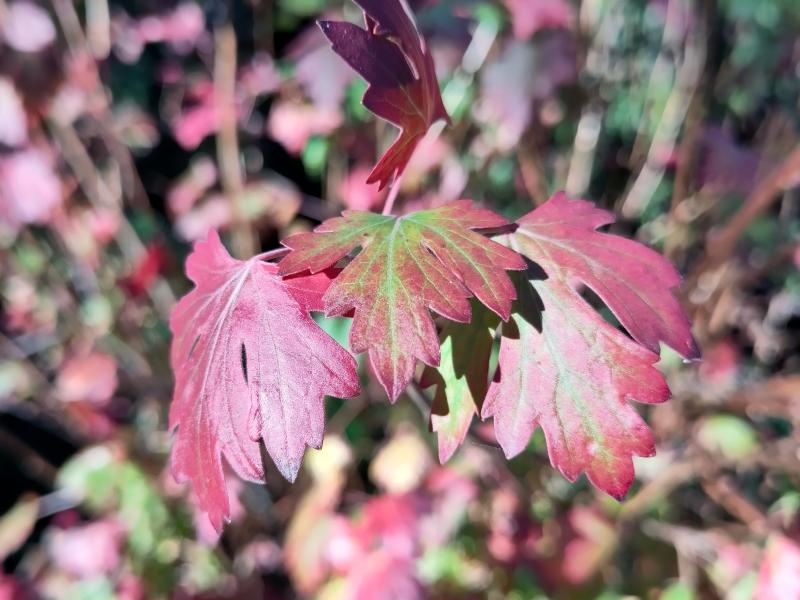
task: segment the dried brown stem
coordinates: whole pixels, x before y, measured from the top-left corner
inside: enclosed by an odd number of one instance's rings
[[[227,23],[218,28],[215,33],[214,87],[216,96],[215,100],[217,120],[217,155],[221,180],[224,191],[231,205],[234,229],[233,251],[240,259],[247,259],[256,252],[256,243],[242,203],[244,189],[238,138],[235,91],[237,62],[237,41],[235,31],[231,23]]]

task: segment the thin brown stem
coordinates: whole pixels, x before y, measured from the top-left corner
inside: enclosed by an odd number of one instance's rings
[[[216,29],[215,38],[214,82],[217,123],[217,155],[222,185],[232,209],[234,234],[233,246],[235,254],[240,258],[247,258],[255,252],[256,242],[242,204],[243,181],[238,138],[235,94],[237,61],[237,41],[235,31],[232,24],[228,23]]]
[[[383,215],[391,215],[395,201],[399,193],[402,181],[402,173],[391,185],[390,190],[384,205],[382,212]]]

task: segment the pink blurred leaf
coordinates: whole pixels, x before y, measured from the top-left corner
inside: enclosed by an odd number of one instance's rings
[[[564,550],[563,571],[567,580],[575,584],[580,584],[586,582],[610,559],[617,544],[618,539],[615,527],[604,515],[597,510],[583,506],[575,506],[570,511],[568,517],[576,536],[568,542]]]
[[[503,0],[511,15],[511,19],[513,26],[513,33],[517,39],[527,39],[538,31],[545,29],[570,28],[575,20],[575,12],[568,0]]]
[[[485,68],[481,81],[481,95],[476,116],[480,121],[495,128],[492,133],[494,147],[506,153],[518,143],[529,124],[533,114],[534,101],[543,99],[552,95],[556,88],[575,79],[577,72],[576,54],[573,42],[568,35],[552,35],[527,43],[515,41],[510,42],[499,57]]]
[[[8,46],[19,52],[29,53],[41,51],[55,41],[56,30],[52,20],[47,12],[35,3],[19,0],[8,4],[0,24],[0,39],[3,39]]]
[[[217,170],[214,161],[206,156],[202,156],[193,161],[186,173],[169,189],[167,196],[168,205],[171,212],[176,215],[182,215],[191,209],[194,205],[217,180]]]
[[[770,537],[761,563],[755,595],[756,600],[773,600],[778,598],[793,599],[800,599],[800,545],[795,541],[781,535],[775,534]]]
[[[145,17],[138,22],[138,33],[143,43],[167,43],[180,53],[188,53],[194,46],[197,40],[205,30],[205,18],[201,6],[193,2],[181,2],[172,10],[162,15],[153,15]]]
[[[11,147],[16,147],[24,144],[28,141],[27,120],[23,103],[12,81],[4,77],[0,77],[0,114],[2,118],[0,122],[0,144]]]
[[[54,565],[70,574],[80,578],[88,578],[112,572],[122,562],[121,545],[125,536],[124,529],[117,521],[106,519],[83,525],[74,526],[68,529],[52,528],[47,543],[47,552]]]
[[[367,179],[370,171],[369,167],[359,165],[352,169],[341,181],[338,190],[339,196],[343,204],[349,209],[367,211],[375,209],[382,204],[386,196],[385,191],[380,191],[376,185],[367,183]]]
[[[49,157],[34,148],[0,156],[0,223],[15,233],[22,225],[47,223],[51,213],[62,201],[61,183],[53,170]]]
[[[291,153],[296,155],[300,154],[310,138],[317,135],[328,135],[340,125],[342,118],[338,110],[323,109],[310,104],[303,104],[279,99],[271,108],[268,120],[267,129],[269,136],[279,142]]]
[[[300,34],[287,55],[295,62],[295,78],[302,87],[310,100],[320,109],[328,111],[338,111],[344,98],[347,86],[354,78],[354,72],[331,50],[318,26],[311,26]]]
[[[313,321],[306,311],[320,308],[322,293],[330,280],[326,274],[283,280],[277,276],[277,266],[253,258],[247,261],[234,260],[225,250],[215,230],[203,241],[196,244],[186,263],[187,274],[197,287],[181,299],[171,315],[170,326],[174,336],[170,360],[177,380],[170,412],[170,429],[178,429],[173,448],[173,473],[179,481],[190,481],[200,506],[208,513],[212,524],[218,531],[231,513],[223,478],[222,455],[240,477],[252,481],[263,481],[264,471],[258,440],[262,440],[281,473],[291,481],[296,477],[306,446],[321,447],[324,424],[323,395],[353,397],[359,388],[353,357],[333,341]]]
[[[102,353],[92,353],[85,356],[74,357],[66,361],[59,372],[56,382],[56,386],[60,399],[65,402],[85,402],[97,406],[103,406],[108,402],[116,390],[117,386],[117,363],[113,357]]]

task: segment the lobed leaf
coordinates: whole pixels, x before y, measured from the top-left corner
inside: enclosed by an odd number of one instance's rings
[[[648,456],[656,452],[650,430],[628,400],[657,404],[670,396],[664,377],[653,365],[658,359],[659,344],[663,341],[689,359],[699,355],[688,320],[670,289],[681,281],[677,272],[661,255],[635,242],[594,230],[613,221],[613,216],[582,200],[570,201],[562,192],[518,221],[519,229],[503,240],[544,270],[538,277],[529,269],[530,287],[538,297],[539,310],[521,310],[520,302],[501,341],[498,369],[483,406],[482,418],[494,417],[497,438],[509,458],[523,451],[537,425],[543,428],[551,461],[570,481],[584,471],[596,486],[617,498],[623,497],[634,479],[632,455]],[[583,283],[598,294],[634,339],[629,338],[602,319],[574,288]]]
[[[372,171],[367,183],[379,182],[381,190],[404,170],[415,148],[433,123],[441,119],[450,121],[443,105],[431,54],[411,18],[399,0],[354,0],[364,11],[366,29],[344,22],[319,21],[319,25],[332,44],[333,49],[370,84],[363,98],[363,105],[377,116],[386,120],[400,128],[400,134]]]
[[[473,295],[504,320],[508,318],[516,290],[504,270],[523,269],[526,265],[518,254],[478,233],[508,226],[506,220],[490,211],[473,207],[471,201],[458,201],[435,209],[411,213],[400,217],[346,210],[342,217],[327,220],[312,233],[295,234],[282,242],[292,250],[279,264],[279,274],[288,275],[306,271],[316,273],[331,267],[358,247],[361,251],[333,282],[324,297],[325,312],[329,317],[355,311],[350,337],[351,349],[356,352],[368,352],[373,369],[393,402],[412,379],[417,358],[432,366],[439,365],[440,353],[438,335],[428,309],[455,321],[466,322],[472,317],[468,298]]]
[[[176,430],[171,467],[177,480],[190,481],[201,508],[207,512],[214,527],[219,530],[230,511],[224,480],[221,455],[241,478],[263,482],[264,473],[259,440],[263,440],[264,446],[285,478],[295,480],[306,446],[321,447],[324,427],[324,394],[350,398],[359,392],[355,359],[317,326],[307,312],[321,307],[321,299],[331,280],[329,272],[283,280],[277,274],[277,266],[254,258],[247,261],[234,260],[226,251],[213,229],[206,240],[197,243],[186,264],[187,275],[197,286],[176,305],[169,320],[173,336],[171,363],[177,380],[170,412],[170,429]]]
[[[671,290],[681,282],[681,277],[673,266],[658,253],[633,240],[595,231],[599,227],[614,222],[614,216],[584,200],[571,200],[561,191],[540,207],[519,219],[514,243],[521,253],[541,267],[550,277],[587,285],[600,297],[634,339],[653,352],[659,352],[661,340],[688,359],[699,357],[699,351],[691,332],[690,321]]]
[[[482,412],[482,418],[494,417],[496,437],[509,458],[521,452],[538,426],[543,428],[551,461],[571,482],[584,470],[595,486],[620,499],[633,481],[632,455],[651,456],[655,451],[652,433],[628,400],[652,403],[664,402],[670,394],[663,377],[653,365],[659,357],[617,331],[592,310],[574,290],[562,281],[548,280],[531,283],[544,304],[540,329],[516,313],[512,319],[518,331],[501,339],[498,372],[488,391]]]

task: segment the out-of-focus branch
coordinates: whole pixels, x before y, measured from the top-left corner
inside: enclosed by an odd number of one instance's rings
[[[800,145],[798,145],[775,170],[758,183],[734,217],[719,231],[709,236],[706,246],[707,259],[714,265],[722,263],[730,256],[734,249],[737,241],[754,219],[770,206],[780,193],[800,183]]]
[[[684,57],[675,76],[675,81],[654,134],[645,163],[628,192],[621,206],[622,215],[630,218],[638,216],[656,191],[662,180],[668,164],[673,154],[689,108],[703,72],[706,58],[706,47],[705,42],[706,28],[704,23],[698,19],[697,26],[688,31],[684,48]],[[666,44],[666,40],[673,39],[665,31],[665,50],[672,46]],[[669,7],[676,5],[674,0]]]
[[[217,127],[217,155],[221,180],[224,191],[231,205],[234,229],[233,249],[238,258],[246,259],[256,252],[254,236],[242,204],[244,187],[238,139],[235,90],[236,84],[237,54],[237,43],[235,31],[231,22],[216,28],[215,37],[214,84]]]
[[[602,125],[603,111],[600,107],[589,104],[584,110],[578,123],[572,154],[565,187],[567,194],[573,197],[583,196],[589,185],[596,151]]]
[[[49,129],[61,148],[63,157],[75,175],[81,188],[91,204],[96,207],[107,207],[111,205],[121,210],[121,198],[105,183],[74,128],[60,123],[56,119],[48,118]],[[146,251],[144,245],[127,219],[122,219],[116,237],[116,241],[120,249],[131,264],[135,264]],[[174,295],[165,281],[153,286],[149,293],[154,306],[162,317],[168,318],[171,308],[175,301]]]

